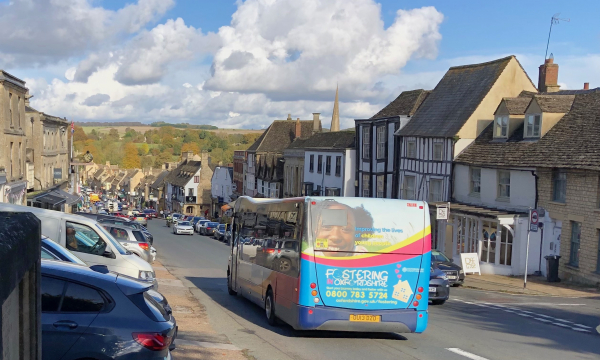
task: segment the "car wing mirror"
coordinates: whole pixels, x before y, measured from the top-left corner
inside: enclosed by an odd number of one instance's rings
[[[105,257],[109,258],[114,259],[116,258],[115,254],[111,251],[109,250],[105,250],[103,254],[101,255],[104,257]]]

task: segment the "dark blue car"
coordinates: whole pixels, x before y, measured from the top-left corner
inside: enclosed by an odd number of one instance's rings
[[[43,259],[41,268],[42,336],[42,360],[109,359],[171,359],[169,346],[177,332],[172,316],[149,294],[150,286],[112,272],[96,271],[81,265]]]

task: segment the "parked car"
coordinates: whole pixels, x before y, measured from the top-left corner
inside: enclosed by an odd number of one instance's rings
[[[432,262],[441,270],[447,275],[450,285],[454,286],[458,286],[464,284],[465,275],[462,267],[454,263],[447,257],[441,252],[437,250],[432,250]]]
[[[197,216],[193,217],[189,220],[194,228],[195,230],[195,226],[197,222],[204,219],[205,218],[200,216]]]
[[[137,222],[128,219],[116,218],[114,219],[98,219],[97,221],[102,224],[115,224],[119,225],[128,226],[134,229],[141,230],[152,246],[154,240],[153,236],[144,226]]]
[[[106,212],[106,209],[100,209],[96,212],[99,214],[103,214],[107,215],[109,214],[107,210]]]
[[[147,226],[147,217],[146,219],[145,215],[139,214],[137,215],[132,215],[130,218],[130,220],[134,221],[144,226]]]
[[[148,293],[150,287],[131,278],[107,271],[96,271],[81,265],[64,262],[43,260],[41,266],[41,304],[42,352],[44,360],[61,359],[98,359],[117,358],[138,359],[171,359],[169,348],[176,334],[176,326],[173,317]]]
[[[189,221],[180,221],[175,225],[173,227],[173,233],[176,234],[186,234],[193,235],[194,233],[193,227]]]
[[[42,235],[41,240],[41,259],[52,259],[61,261],[65,261],[82,265],[87,266],[87,264],[71,252],[46,236]]]
[[[217,239],[218,240],[224,239],[224,235],[227,227],[226,224],[219,224],[215,229],[213,233],[213,238]]]
[[[153,209],[144,209],[143,212],[148,218],[156,218],[157,216],[157,211]]]
[[[80,259],[74,254],[67,249],[58,244],[42,234],[41,251],[41,258],[45,259],[69,262],[85,266],[89,266],[84,261]],[[148,290],[148,292],[158,303],[162,305],[166,312],[171,316],[172,310],[164,296],[155,290]],[[128,278],[138,281],[139,280],[129,276]]]
[[[432,263],[431,268],[430,276],[429,293],[429,299],[433,305],[440,305],[444,304],[446,300],[448,300],[450,292],[450,285],[447,277],[445,273]]]
[[[129,251],[143,259],[149,263],[153,263],[153,258],[151,250],[151,245],[141,231],[124,225],[110,224],[102,224],[103,227],[118,241]]]
[[[220,224],[217,222],[208,222],[203,228],[202,226],[203,234],[204,235],[209,236],[213,234],[215,230]]]
[[[117,241],[93,218],[51,210],[5,203],[0,203],[0,211],[19,212],[31,212],[41,221],[41,232],[49,238],[76,254],[78,258],[91,265],[105,265],[109,269],[147,282],[151,285],[157,286],[153,270],[150,264],[128,251]],[[104,215],[87,214],[93,216],[106,216]]]
[[[210,220],[199,220],[196,224],[195,229],[197,233],[201,233],[202,229],[202,227],[205,227],[208,222],[209,224]]]

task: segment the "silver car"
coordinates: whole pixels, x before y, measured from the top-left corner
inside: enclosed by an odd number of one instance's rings
[[[134,229],[128,226],[112,224],[100,224],[118,241],[122,244],[125,249],[138,256],[149,263],[153,262],[156,256],[156,252],[146,238],[141,230]]]
[[[201,233],[201,229],[206,226],[206,224],[210,222],[210,220],[201,220],[196,223],[196,231],[197,233]]]
[[[189,221],[180,221],[176,224],[173,227],[173,233],[176,234],[186,234],[193,235],[194,231],[193,227]]]

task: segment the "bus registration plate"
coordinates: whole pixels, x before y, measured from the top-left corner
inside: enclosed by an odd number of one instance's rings
[[[381,322],[381,316],[379,315],[367,315],[355,314],[351,314],[349,318],[350,321],[359,322]]]

